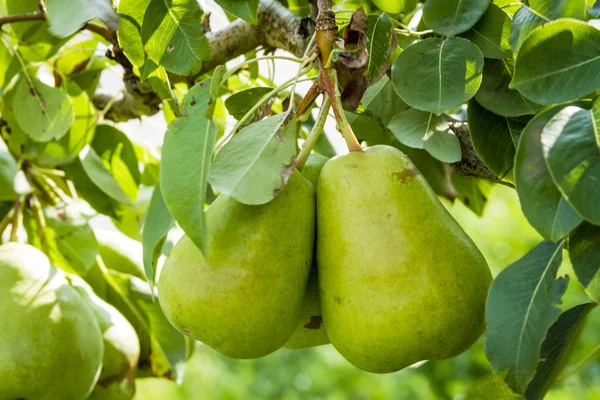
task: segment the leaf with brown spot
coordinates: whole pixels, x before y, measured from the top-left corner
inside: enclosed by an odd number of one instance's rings
[[[211,185],[223,194],[232,196],[242,203],[253,205],[264,204],[272,200],[276,194],[278,189],[282,189],[285,185],[285,175],[286,167],[291,170],[296,152],[295,136],[296,122],[295,113],[284,113],[261,120],[246,127],[237,133],[233,137],[216,156],[209,178]]]

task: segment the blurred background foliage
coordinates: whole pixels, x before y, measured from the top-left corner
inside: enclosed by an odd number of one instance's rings
[[[255,360],[234,360],[226,358],[207,346],[197,342],[195,354],[189,360],[182,385],[178,388],[175,383],[154,378],[138,378],[136,400],[171,399],[272,399],[293,400],[297,399],[366,400],[393,399],[397,400],[428,399],[493,399],[474,392],[475,387],[485,384],[491,369],[483,351],[483,338],[467,352],[451,360],[427,362],[417,367],[385,375],[370,374],[354,367],[342,358],[331,345],[302,350],[282,349],[264,358]],[[481,250],[495,276],[504,268],[521,257],[542,240],[523,216],[515,190],[495,184],[488,191],[488,201],[482,217],[478,217],[461,202],[444,203]],[[547,400],[600,400],[600,347],[597,342],[600,335],[600,312],[596,309],[591,313],[561,377],[546,396]],[[572,273],[567,252],[558,275],[570,275],[570,282],[561,307],[563,310],[586,302],[587,297],[582,287]],[[519,397],[507,395],[506,399],[517,399]],[[432,237],[432,247],[436,243]]]

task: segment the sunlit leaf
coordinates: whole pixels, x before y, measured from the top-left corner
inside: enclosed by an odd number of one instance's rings
[[[75,33],[85,25],[89,20],[98,19],[105,23],[111,31],[115,31],[118,27],[119,18],[113,8],[110,0],[46,0],[48,21],[50,25],[49,30],[52,34],[58,37],[63,38]]]

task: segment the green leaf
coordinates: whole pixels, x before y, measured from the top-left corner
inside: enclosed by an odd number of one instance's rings
[[[600,31],[584,22],[572,20],[558,20],[546,24],[533,32],[521,46],[516,62],[514,76],[509,88],[518,90],[530,100],[540,104],[551,104],[575,100],[595,90],[600,87],[600,74],[595,73],[600,69]]]
[[[242,19],[252,24],[256,24],[258,21],[257,13],[258,13],[259,0],[249,0],[245,1],[233,0],[215,0],[216,3],[221,6],[224,10],[230,14]]]
[[[472,27],[483,15],[490,4],[490,0],[429,0],[425,2],[423,9],[423,19],[426,26],[439,34],[446,36],[453,36],[466,31]]]
[[[453,173],[451,179],[453,185],[457,193],[457,198],[461,201],[478,216],[482,217],[484,209],[487,202],[487,195],[483,191],[479,180],[474,178],[460,175]]]
[[[422,111],[415,109],[410,109],[397,114],[392,120],[387,127],[393,134],[399,142],[407,146],[420,149],[424,149],[437,159],[444,162],[455,162],[461,159],[462,153],[458,139],[452,132],[444,117],[437,117],[434,113]]]
[[[133,205],[131,200],[112,174],[105,166],[102,159],[98,155],[93,148],[86,146],[79,155],[79,159],[86,174],[96,187],[111,198],[117,201],[129,205]]]
[[[492,373],[491,373],[477,380],[470,389],[466,397],[466,400],[526,400],[525,396],[517,394],[510,390],[500,377]]]
[[[396,14],[413,10],[416,6],[417,0],[373,0],[373,3],[380,9],[385,12],[392,14]]]
[[[511,49],[509,41],[509,35],[511,31],[511,18],[507,13],[495,4],[490,4],[487,10],[483,16],[472,29],[465,33],[464,38],[468,39],[479,47],[485,58],[500,59],[510,56]]]
[[[389,67],[389,63],[390,53],[394,45],[395,37],[395,33],[393,24],[391,19],[385,12],[378,17],[373,25],[369,25],[367,34],[368,36],[368,59],[366,67],[365,75],[368,82],[372,83],[379,79],[386,71]]]
[[[120,17],[120,27],[116,32],[119,45],[127,57],[137,68],[141,69],[146,61],[146,56],[142,39],[142,25],[144,21],[144,16],[151,0],[120,0],[118,6],[117,11]]]
[[[541,139],[541,134],[544,127],[552,117],[558,113],[565,106],[558,106],[541,113],[534,117],[527,125],[523,131],[517,150],[515,161],[515,184],[523,212],[531,225],[547,240],[556,241],[562,238],[580,223],[581,219],[563,197],[555,184],[545,163]]]
[[[84,201],[76,201],[71,203],[54,207],[44,207],[43,212],[46,223],[46,228],[44,232],[48,246],[48,255],[53,265],[57,266],[67,272],[84,276],[92,266],[98,253],[98,245],[92,229],[89,224],[89,220],[94,214],[90,207]],[[39,236],[33,236],[31,242],[34,246],[43,249]]]
[[[224,103],[230,115],[239,120],[244,117],[249,110],[262,98],[268,93],[272,91],[272,88],[264,87],[256,87],[238,92],[228,97]]]
[[[141,27],[141,36],[144,48],[149,58],[169,71],[181,75],[185,75],[197,72],[201,67],[202,61],[211,60],[211,51],[208,41],[204,36],[204,32],[201,24],[203,13],[196,0],[148,0],[146,9]]]
[[[513,52],[517,53],[523,43],[533,31],[548,22],[561,18],[585,19],[586,15],[586,9],[585,0],[534,0],[522,5],[513,17],[512,27],[509,39]]]
[[[17,74],[20,68],[18,60],[13,54],[6,46],[4,42],[0,40],[0,99],[3,97],[5,88],[11,80],[13,76]]]
[[[503,60],[497,60],[487,59],[484,66],[482,83],[474,98],[480,104],[488,110],[502,116],[513,117],[536,113],[541,107],[540,105],[530,101],[523,96],[519,91],[508,88],[511,81],[514,67],[512,60],[507,58]]]
[[[600,224],[600,194],[598,190],[600,179],[600,154],[597,134],[598,125],[594,120],[592,111],[573,106],[569,106],[554,115],[544,127],[541,134],[542,146],[545,160],[551,175],[562,194],[583,218],[595,224]],[[596,100],[594,108],[599,110],[600,102]]]
[[[600,303],[600,227],[587,223],[583,223],[570,234],[568,247],[570,259],[572,263],[573,269],[580,283],[585,287],[588,294],[596,303]]]
[[[94,19],[98,19],[105,23],[110,30],[114,31],[118,28],[119,18],[113,8],[110,0],[46,0],[47,14],[48,21],[50,25],[49,30],[52,34],[60,38],[64,38],[78,31],[88,22]]]
[[[223,194],[228,195],[245,204],[253,205],[264,204],[272,200],[285,186],[294,169],[296,152],[295,135],[296,122],[294,113],[283,113],[249,125],[236,134],[223,148],[217,155],[209,177],[210,184]]]
[[[31,80],[25,79],[20,80],[15,93],[13,101],[13,111],[16,119],[19,125],[32,139],[42,142],[59,139],[66,134],[74,119],[73,107],[71,102],[69,96],[60,90],[46,85],[32,76]]]
[[[93,140],[91,146],[94,151],[102,160],[105,167],[110,173],[131,202],[137,198],[140,181],[140,174],[137,156],[133,145],[125,133],[112,126],[103,124],[97,126],[95,135]]]
[[[439,115],[445,111],[458,106],[471,98],[477,91],[481,82],[483,66],[483,55],[477,46],[467,40],[458,38],[449,38],[445,40],[430,38],[407,47],[397,58],[392,69],[392,78],[395,89],[401,98],[412,107],[425,111],[430,111]]]
[[[579,337],[584,323],[587,316],[594,308],[596,304],[590,303],[585,304],[581,304],[564,312],[550,328],[542,345],[540,361],[534,378],[527,388],[526,395],[528,400],[540,400],[544,398],[550,387],[556,380],[564,365],[575,343]]]
[[[203,249],[205,232],[204,219],[204,204],[213,148],[216,138],[217,128],[211,120],[205,115],[211,102],[210,95],[211,80],[209,79],[194,86],[186,95],[183,101],[182,112],[182,117],[172,122],[166,134],[162,150],[162,155],[160,177],[161,190],[165,201],[174,218],[199,249]]]
[[[38,161],[40,165],[47,166],[52,166],[61,165],[70,162],[75,159],[83,148],[90,143],[94,135],[97,119],[97,112],[87,92],[83,91],[79,91],[79,93],[71,97],[74,114],[74,120],[68,132],[60,140],[46,142],[39,144],[40,150]],[[71,82],[70,86],[76,85]]]
[[[174,219],[166,205],[162,196],[160,185],[157,185],[153,192],[143,230],[143,255],[144,267],[147,280],[153,287],[155,280],[157,264],[163,246],[169,231],[174,225]]]
[[[17,162],[9,151],[4,141],[0,139],[0,202],[5,201],[11,201],[16,199],[20,196],[15,187],[15,180],[19,170],[17,166]]]
[[[557,244],[546,242],[541,243],[519,260],[506,268],[497,276],[491,286],[486,305],[487,335],[485,342],[485,351],[494,371],[499,374],[506,374],[505,380],[514,391],[524,393],[535,374],[539,359],[543,341],[549,328],[558,318],[560,311],[556,306],[560,303],[568,282],[568,277],[556,279],[556,275],[562,260],[562,251],[563,245],[562,241]]]
[[[402,100],[396,92],[392,82],[385,74],[380,80],[366,90],[361,100],[361,104],[367,109],[367,114],[381,123],[383,127],[387,126],[391,120],[396,114],[409,108],[407,104]],[[356,133],[360,135],[362,129],[355,129],[355,121],[360,114],[346,112],[348,119]]]
[[[495,114],[485,109],[474,100],[470,100],[468,108],[468,120],[469,130],[475,150],[490,170],[498,177],[512,179],[512,171],[516,150],[510,130],[507,118]]]

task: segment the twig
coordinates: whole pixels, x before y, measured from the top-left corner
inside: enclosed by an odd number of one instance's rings
[[[22,208],[22,200],[23,199],[19,198],[15,201],[14,205],[12,219],[12,224],[10,236],[10,242],[19,242],[18,233],[19,228],[22,224],[23,217]]]
[[[39,201],[36,196],[32,195],[29,198],[29,204],[32,211],[34,215],[34,217],[38,231],[38,236],[40,237],[40,241],[42,249],[45,253],[48,253],[48,242],[46,234],[46,222],[41,205]]]
[[[13,216],[14,210],[10,210],[7,214],[0,222],[0,244],[2,241],[2,236],[4,232],[13,219]]]
[[[296,161],[296,167],[301,171],[306,161],[323,130],[325,123],[327,119],[331,103],[327,95],[323,95],[323,101],[316,120],[308,136],[304,142]]]
[[[0,27],[5,24],[31,21],[42,20],[46,20],[45,14],[41,11],[32,12],[21,14],[11,15],[0,17]],[[98,24],[89,22],[81,29],[85,29],[100,35],[108,41],[111,41],[114,35],[106,28]]]

